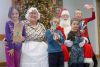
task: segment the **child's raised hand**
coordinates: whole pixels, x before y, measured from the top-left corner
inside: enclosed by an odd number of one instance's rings
[[[93,9],[94,8],[92,4],[85,4],[84,7],[88,10]]]

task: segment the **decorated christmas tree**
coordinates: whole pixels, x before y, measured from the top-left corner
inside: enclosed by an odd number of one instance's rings
[[[21,16],[22,21],[23,20],[25,20],[25,14],[27,10],[31,7],[36,7],[39,11],[41,13],[41,17],[39,21],[39,22],[43,23],[46,28],[49,28],[50,26],[50,24],[49,23],[51,18],[56,16],[56,11],[57,13],[56,9],[57,9],[59,5],[62,6],[62,0],[16,0],[16,2],[15,6],[19,7]],[[60,4],[57,4],[58,3]]]

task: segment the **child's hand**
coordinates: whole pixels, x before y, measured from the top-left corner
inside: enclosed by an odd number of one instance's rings
[[[84,7],[88,10],[93,10],[94,8],[92,4],[85,4]]]
[[[57,41],[61,40],[60,39],[60,35],[58,33],[54,33],[53,35],[53,39]]]
[[[9,57],[10,56],[14,56],[14,49],[10,49],[8,52]]]
[[[80,45],[78,46],[83,47],[85,44],[85,40],[84,40],[78,44]]]
[[[83,33],[85,33],[85,30],[79,30]]]

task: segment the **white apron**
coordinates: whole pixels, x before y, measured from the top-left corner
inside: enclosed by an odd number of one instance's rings
[[[21,58],[20,67],[48,67],[48,52],[47,51],[48,47],[46,43],[44,42],[37,42],[33,41],[30,41],[23,43],[22,49],[22,53]]]

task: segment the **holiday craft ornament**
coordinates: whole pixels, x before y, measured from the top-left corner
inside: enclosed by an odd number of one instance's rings
[[[15,42],[22,42],[23,40],[22,33],[23,25],[20,23],[19,23],[15,25],[14,26],[13,40]]]

